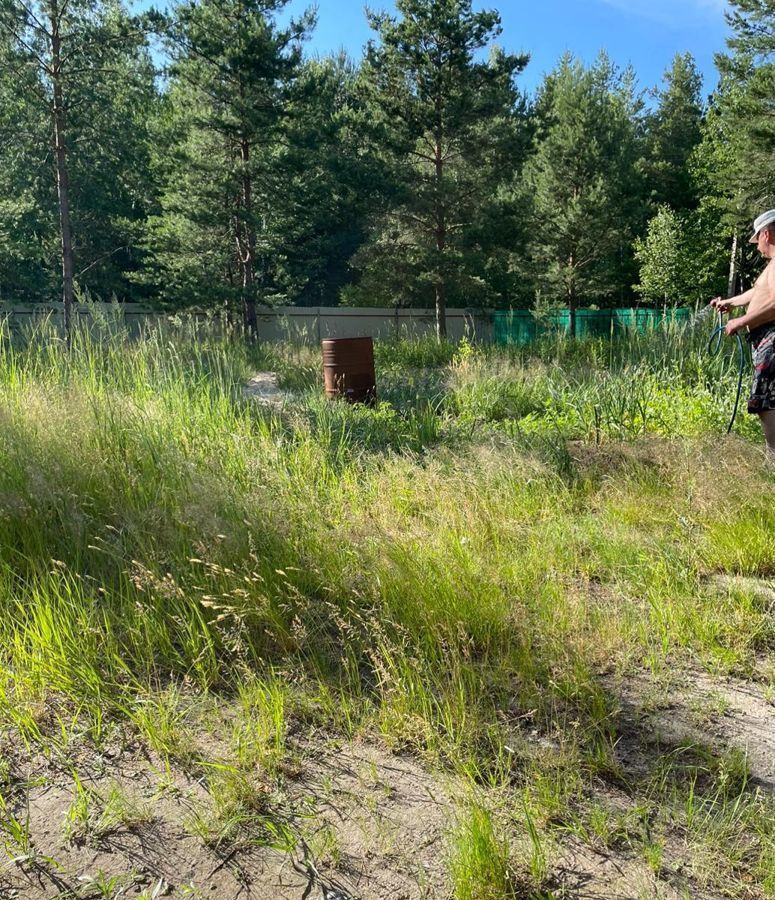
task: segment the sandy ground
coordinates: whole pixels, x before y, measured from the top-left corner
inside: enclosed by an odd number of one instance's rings
[[[291,397],[290,392],[282,390],[278,385],[278,377],[276,373],[270,372],[261,372],[253,375],[243,388],[243,394],[263,405],[271,407],[281,406]]]
[[[294,763],[266,799],[269,821],[285,823],[296,839],[292,850],[263,835],[234,840],[205,837],[197,826],[213,809],[204,770],[170,766],[125,735],[99,752],[86,746],[70,748],[66,757],[31,755],[14,737],[0,737],[6,809],[29,827],[29,847],[0,849],[0,900],[66,898],[193,898],[287,900],[449,900],[452,894],[447,862],[449,834],[461,807],[455,804],[460,792],[450,779],[408,755],[397,755],[374,743],[348,743],[318,732],[293,734],[290,750]],[[657,763],[688,743],[741,754],[749,773],[748,788],[775,797],[775,692],[766,686],[771,677],[749,680],[681,670],[654,676],[646,671],[624,677],[603,676],[604,687],[618,702],[617,762],[628,779],[646,778]],[[637,852],[625,845],[613,849],[559,830],[547,839],[548,897],[584,900],[680,900],[688,897],[703,900],[724,896],[694,882],[680,838],[665,847],[665,865],[656,873]],[[614,810],[630,808],[634,800],[616,780],[599,784],[590,800]],[[112,792],[124,797],[129,810],[117,821],[99,813]],[[92,808],[79,819],[75,812],[74,769]],[[733,896],[756,900],[764,896],[755,885]],[[515,846],[526,836],[514,835]],[[771,661],[762,660],[762,674]]]
[[[19,747],[6,746],[4,756],[16,783],[28,783],[30,848],[5,862],[0,871],[1,900],[84,897],[275,898],[279,900],[440,900],[452,896],[446,864],[447,836],[455,817],[454,785],[409,756],[395,755],[376,745],[317,738],[298,739],[293,752],[299,766],[284,783],[282,803],[270,807],[285,809],[299,841],[291,852],[264,846],[203,841],[191,824],[211,803],[201,776],[171,769],[136,746],[118,746],[91,757],[86,752],[74,761],[84,786],[103,799],[117,786],[135,811],[135,821],[127,825],[104,822],[82,833],[67,824],[75,799],[71,765],[51,758],[31,757]],[[723,749],[737,748],[746,754],[752,786],[775,795],[775,706],[758,683],[687,673],[664,685],[645,673],[606,685],[621,698],[618,759],[628,772],[645,771],[655,759],[688,739]],[[680,846],[675,847],[675,858],[658,877],[639,855],[627,849],[610,850],[562,833],[552,839],[549,874],[553,897],[604,900],[710,898],[723,895],[700,889],[681,875]],[[601,785],[598,800],[614,808],[630,801],[613,785]]]
[[[97,826],[91,834],[67,837],[66,826],[75,795],[71,773],[44,758],[24,759],[20,753],[12,763],[16,778],[33,781],[29,796],[29,824],[32,850],[15,861],[7,859],[0,873],[0,898],[126,897],[291,898],[411,898],[448,896],[443,842],[452,810],[444,787],[413,759],[394,756],[373,746],[332,744],[324,748],[303,750],[304,763],[288,785],[287,808],[293,809],[294,831],[303,836],[292,853],[263,847],[208,844],[191,832],[194,813],[207,809],[209,797],[199,778],[167,770],[162,761],[129,749],[78,763],[82,784],[104,798],[118,786],[143,819],[130,826]]]

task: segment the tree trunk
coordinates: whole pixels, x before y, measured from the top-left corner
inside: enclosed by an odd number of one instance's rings
[[[730,263],[727,290],[727,298],[735,297],[738,275],[738,234],[736,230],[733,237],[730,259]]]
[[[567,298],[569,314],[569,333],[572,338],[576,338],[576,315],[577,301],[575,285],[575,279],[573,276],[574,256],[572,253],[569,259],[569,267],[571,271],[571,279],[568,285]]]
[[[246,337],[250,340],[256,340],[258,335],[256,299],[255,288],[255,269],[256,237],[254,225],[252,219],[252,183],[249,170],[250,148],[249,143],[243,138],[240,142],[240,153],[242,165],[242,194],[244,219],[243,228],[243,245],[241,249],[242,261],[242,303],[243,321]]]
[[[236,324],[237,320],[235,316],[234,301],[235,275],[232,258],[228,258],[225,271],[225,280],[228,287],[228,292],[225,307],[225,323],[228,331],[232,330]]]
[[[446,321],[446,310],[445,287],[443,280],[439,280],[436,285],[435,291],[436,309],[436,335],[439,342],[445,340],[447,336]]]
[[[73,304],[74,300],[74,267],[70,209],[69,186],[65,137],[65,114],[62,83],[61,41],[60,28],[61,20],[56,0],[52,0],[50,11],[52,58],[51,74],[53,91],[53,116],[58,206],[59,210],[62,256],[64,329],[66,340],[69,346],[71,340]]]
[[[443,162],[441,141],[438,137],[435,144],[435,175],[437,196],[436,203],[436,225],[435,234],[438,264],[441,270],[446,242],[446,218],[444,214],[444,207],[441,194],[443,177]],[[447,338],[446,315],[446,299],[444,277],[443,272],[439,270],[435,287],[436,321],[436,334],[439,342]]]
[[[569,333],[571,338],[575,338],[577,333],[576,322],[576,311],[577,307],[576,303],[575,292],[569,296],[569,302],[568,306],[569,310]]]

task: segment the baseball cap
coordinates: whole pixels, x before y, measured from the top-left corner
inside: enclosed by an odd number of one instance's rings
[[[759,232],[766,226],[775,223],[775,209],[772,209],[763,213],[757,217],[753,225],[753,233],[750,239],[750,243],[756,243]]]

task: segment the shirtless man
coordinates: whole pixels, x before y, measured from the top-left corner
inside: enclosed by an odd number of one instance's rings
[[[721,312],[727,312],[733,307],[747,307],[747,312],[743,315],[728,321],[725,331],[729,337],[744,328],[748,329],[747,339],[752,344],[754,369],[752,388],[748,403],[748,412],[760,417],[768,451],[775,454],[775,208],[762,214],[754,221],[754,232],[750,242],[757,244],[758,250],[769,262],[751,289],[740,295],[728,299],[716,298],[710,304]]]

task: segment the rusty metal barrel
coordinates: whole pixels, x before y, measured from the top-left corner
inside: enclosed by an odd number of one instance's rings
[[[371,404],[376,401],[376,386],[373,343],[372,337],[356,337],[352,338],[325,339],[322,342],[323,365],[326,395],[329,399],[342,398],[352,403],[364,403]]]

